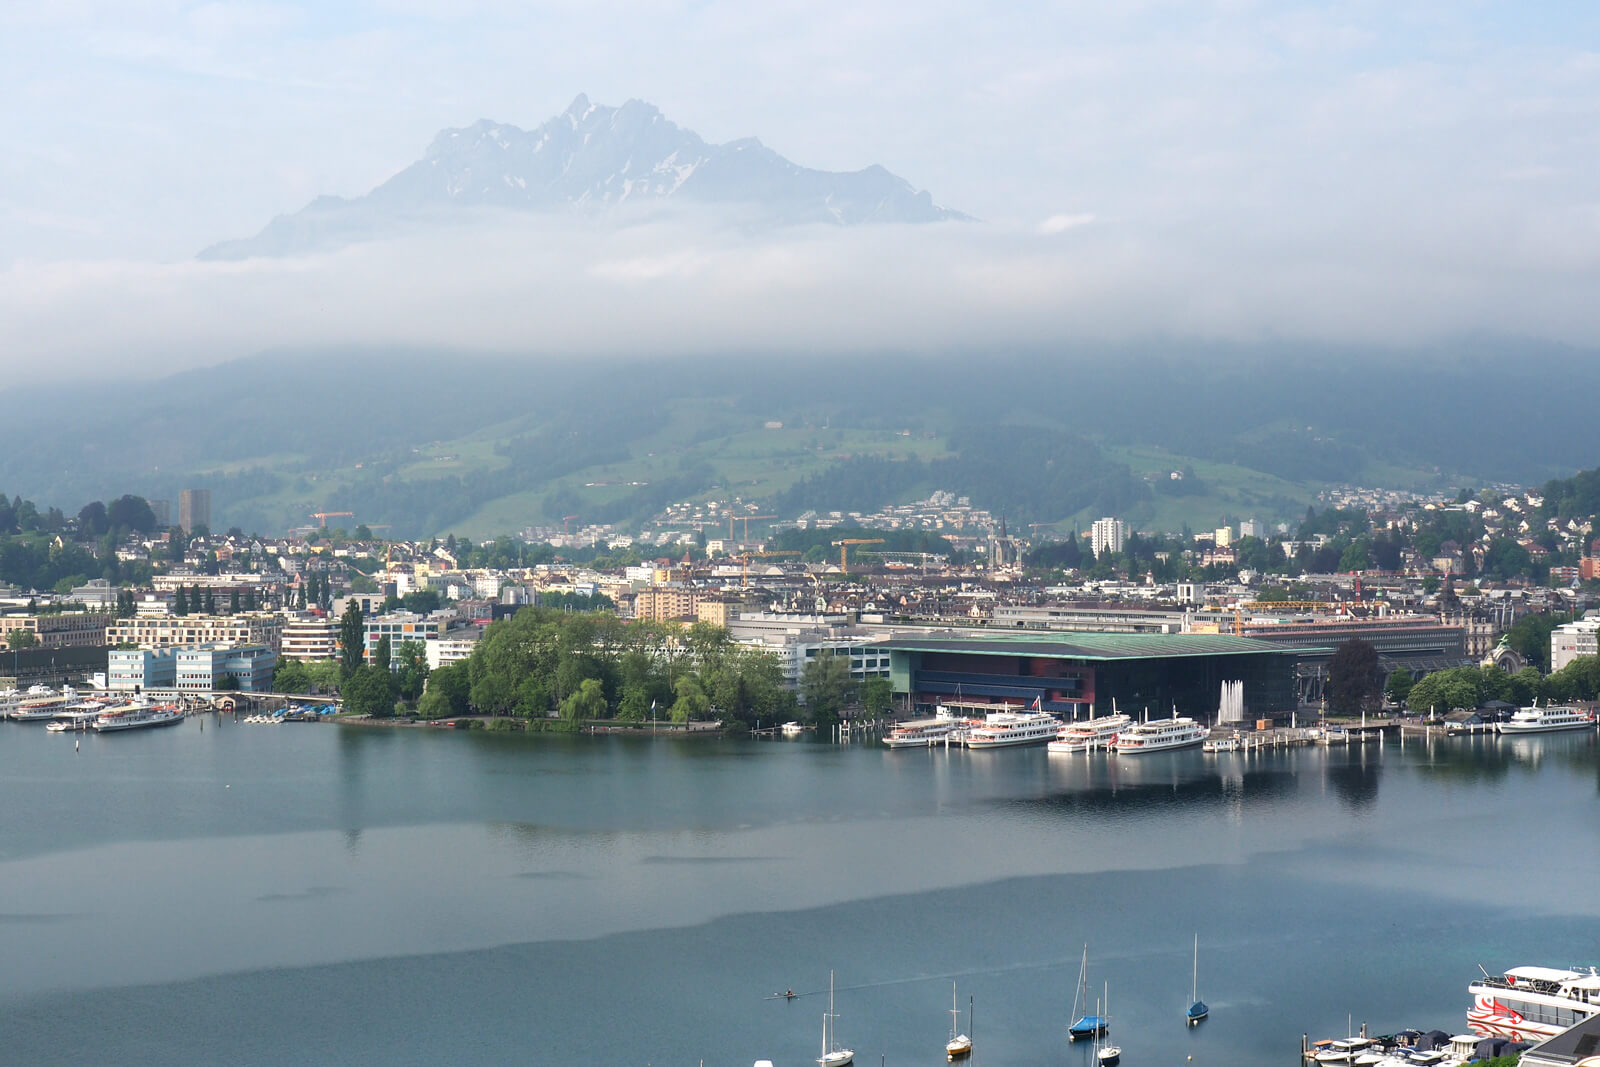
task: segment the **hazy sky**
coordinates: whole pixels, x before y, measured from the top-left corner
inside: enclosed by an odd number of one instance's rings
[[[1140,331],[1404,341],[1470,331],[1525,333],[1588,344],[1600,335],[1600,4],[1168,1],[869,5],[802,2],[531,3],[496,0],[382,0],[304,3],[56,0],[0,6],[0,360],[56,370],[133,354],[190,364],[325,335],[466,340],[498,346],[761,343],[770,329],[815,330],[817,343],[932,337]],[[561,232],[565,254],[549,250],[549,232],[450,237],[290,263],[198,266],[189,257],[214,240],[245,236],[322,192],[357,196],[417,158],[438,130],[486,117],[532,127],[582,92],[605,104],[639,96],[713,142],[752,134],[798,163],[836,170],[880,163],[985,225],[848,234],[793,231],[763,240],[682,222],[625,234]],[[411,297],[391,315],[396,289]]]

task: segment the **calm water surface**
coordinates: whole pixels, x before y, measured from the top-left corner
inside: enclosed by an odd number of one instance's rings
[[[806,1065],[817,1055],[829,968],[839,976],[839,1035],[863,1064],[942,1064],[952,980],[976,1000],[976,1064],[1089,1064],[1090,1052],[1063,1039],[1085,943],[1096,988],[1109,983],[1114,1032],[1128,1064],[1294,1064],[1301,1033],[1343,1034],[1350,1014],[1384,1032],[1409,1025],[1460,1030],[1475,967],[1600,961],[1600,767],[1593,735],[1460,740],[1250,756],[1049,757],[1043,750],[893,752],[802,743],[527,737],[305,725],[257,727],[211,718],[157,731],[73,739],[32,724],[0,724],[0,1044],[9,1063],[751,1064]],[[1207,1024],[1187,1031],[1191,940],[1198,930]],[[763,998],[788,986],[808,994],[788,1003]]]

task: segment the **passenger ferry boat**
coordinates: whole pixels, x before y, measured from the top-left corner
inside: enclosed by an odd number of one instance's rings
[[[159,706],[145,706],[113,709],[102,714],[94,721],[93,727],[96,731],[105,732],[172,725],[183,720],[183,713],[174,705]]]
[[[932,719],[910,720],[898,724],[881,739],[886,746],[892,748],[926,747],[950,741],[962,741],[966,722],[947,714],[941,714]]]
[[[1040,711],[1018,712],[997,712],[989,714],[982,723],[973,725],[968,732],[965,744],[969,748],[991,748],[1047,742],[1056,735],[1062,723],[1051,714]]]
[[[1561,706],[1535,707],[1518,709],[1509,721],[1496,724],[1499,734],[1521,734],[1594,728],[1597,721],[1593,713],[1585,713],[1571,707]]]
[[[1133,725],[1134,720],[1126,714],[1113,714],[1062,726],[1047,746],[1050,753],[1076,753],[1108,749],[1119,733]]]
[[[1593,967],[1566,969],[1524,966],[1510,969],[1499,976],[1486,975],[1471,982],[1468,991],[1474,1000],[1467,1014],[1469,1028],[1480,1034],[1536,1041],[1551,1037],[1600,1012],[1600,972]]]
[[[1202,751],[1209,753],[1223,753],[1239,751],[1244,746],[1242,741],[1236,734],[1225,737],[1209,737],[1202,743]]]
[[[1209,729],[1189,718],[1176,716],[1167,719],[1155,720],[1135,725],[1121,732],[1111,746],[1118,755],[1136,754],[1185,748],[1202,744],[1209,735]]]

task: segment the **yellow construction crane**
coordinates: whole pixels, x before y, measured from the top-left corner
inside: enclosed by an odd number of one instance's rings
[[[734,523],[736,519],[741,519],[745,522],[744,531],[744,540],[748,543],[748,525],[750,521],[776,518],[776,515],[740,515],[730,508],[724,511],[729,520],[728,535],[728,541],[734,541]]]
[[[884,543],[884,539],[878,538],[870,539],[845,539],[832,542],[833,547],[841,547],[841,572],[847,572],[847,557],[849,546],[857,546]]]
[[[353,517],[354,512],[348,511],[328,511],[324,512],[317,512],[311,513],[311,517],[319,519],[323,528],[326,528],[328,518],[337,517]]]

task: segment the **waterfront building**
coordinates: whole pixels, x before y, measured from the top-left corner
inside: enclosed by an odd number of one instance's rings
[[[212,644],[141,649],[113,649],[108,652],[107,689],[120,692],[175,690],[192,693],[213,693],[225,677],[234,679],[240,692],[270,692],[277,655],[266,645],[226,645]]]
[[[113,618],[109,613],[84,611],[56,613],[28,613],[0,615],[0,646],[8,645],[12,631],[27,630],[34,634],[36,647],[50,649],[77,647],[104,647],[107,643],[107,628]]]
[[[1121,519],[1112,517],[1102,517],[1091,524],[1091,545],[1093,553],[1097,558],[1105,552],[1120,553],[1123,549],[1126,537],[1126,527]]]
[[[1125,634],[1034,632],[963,632],[947,630],[896,634],[879,646],[888,652],[894,694],[908,697],[913,708],[927,708],[952,699],[1034,706],[1069,717],[1111,713],[1113,699],[1121,711],[1133,714],[1143,707],[1158,715],[1170,714],[1172,708],[1203,722],[1216,715],[1222,681],[1242,681],[1249,718],[1288,718],[1296,706],[1295,663],[1302,654],[1332,653],[1332,649],[1290,649],[1251,639],[1219,634]]]
[[[426,615],[404,612],[397,612],[369,617],[364,620],[365,632],[365,658],[370,661],[378,643],[383,637],[389,637],[391,657],[397,652],[400,645],[406,641],[431,642],[441,639],[457,616],[454,611],[440,611]]]
[[[167,646],[225,644],[233,645],[262,644],[276,651],[281,647],[283,617],[268,613],[243,613],[232,615],[137,615],[131,619],[117,620],[108,627],[104,644],[131,644],[143,648],[158,648]]]

